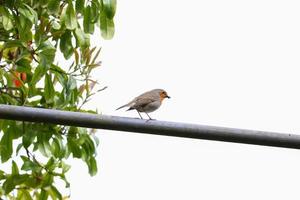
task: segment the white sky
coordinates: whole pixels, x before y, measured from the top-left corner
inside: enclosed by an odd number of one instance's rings
[[[103,41],[99,35],[95,35],[99,40],[96,44],[103,47],[102,56],[103,65],[96,76],[102,84],[109,87],[97,96],[92,104],[104,114],[134,117],[138,117],[137,112],[114,111],[117,107],[122,105],[141,93],[154,88],[164,88],[172,98],[165,100],[161,108],[151,115],[154,119],[211,125],[294,133],[300,133],[300,58],[300,11],[300,0],[254,0],[250,1],[228,0],[193,0],[154,0],[150,1],[132,0],[118,0],[116,20],[116,34],[112,41]],[[79,200],[86,199],[99,199],[112,200],[119,199],[142,200],[220,199],[241,200],[265,199],[280,200],[284,199],[299,200],[300,176],[300,151],[287,149],[180,138],[111,131],[98,130],[100,141],[97,159],[99,170],[98,174],[92,178],[88,175],[86,166],[80,162],[73,162],[70,177],[72,194],[71,199]]]

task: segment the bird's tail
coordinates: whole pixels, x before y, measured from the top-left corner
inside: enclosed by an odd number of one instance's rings
[[[128,106],[128,104],[126,104],[116,109],[117,110],[121,109]]]

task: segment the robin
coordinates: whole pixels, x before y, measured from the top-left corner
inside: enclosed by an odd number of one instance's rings
[[[141,112],[147,113],[146,114],[151,121],[152,118],[147,114],[156,110],[161,106],[162,102],[165,98],[170,98],[165,90],[161,89],[155,89],[147,92],[146,92],[135,98],[133,100],[126,104],[116,109],[117,110],[118,110],[125,107],[129,107],[130,108],[126,111],[135,109],[138,113],[141,119],[143,119],[140,113]]]

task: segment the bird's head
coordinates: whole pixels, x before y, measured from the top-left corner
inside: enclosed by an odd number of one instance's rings
[[[170,96],[168,96],[167,92],[164,90],[160,89],[159,92],[160,99],[161,101],[165,99],[166,98],[170,98]]]

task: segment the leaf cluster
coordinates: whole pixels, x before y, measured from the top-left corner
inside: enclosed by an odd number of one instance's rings
[[[111,39],[114,34],[114,17],[116,9],[116,0],[0,0],[0,104],[6,104],[96,113],[97,112],[83,109],[91,97],[105,88],[99,88],[99,83],[92,75],[93,71],[101,66],[99,59],[101,48],[91,47],[90,36],[98,26],[104,39]],[[7,172],[0,167],[0,198],[17,199],[63,199],[64,195],[57,187],[57,182],[61,181],[65,183],[67,189],[70,185],[65,175],[71,167],[66,162],[70,156],[83,160],[87,165],[89,174],[94,176],[97,172],[96,155],[96,148],[99,142],[93,131],[83,128],[47,124],[0,120],[0,158],[2,163],[11,163],[11,170]]]

